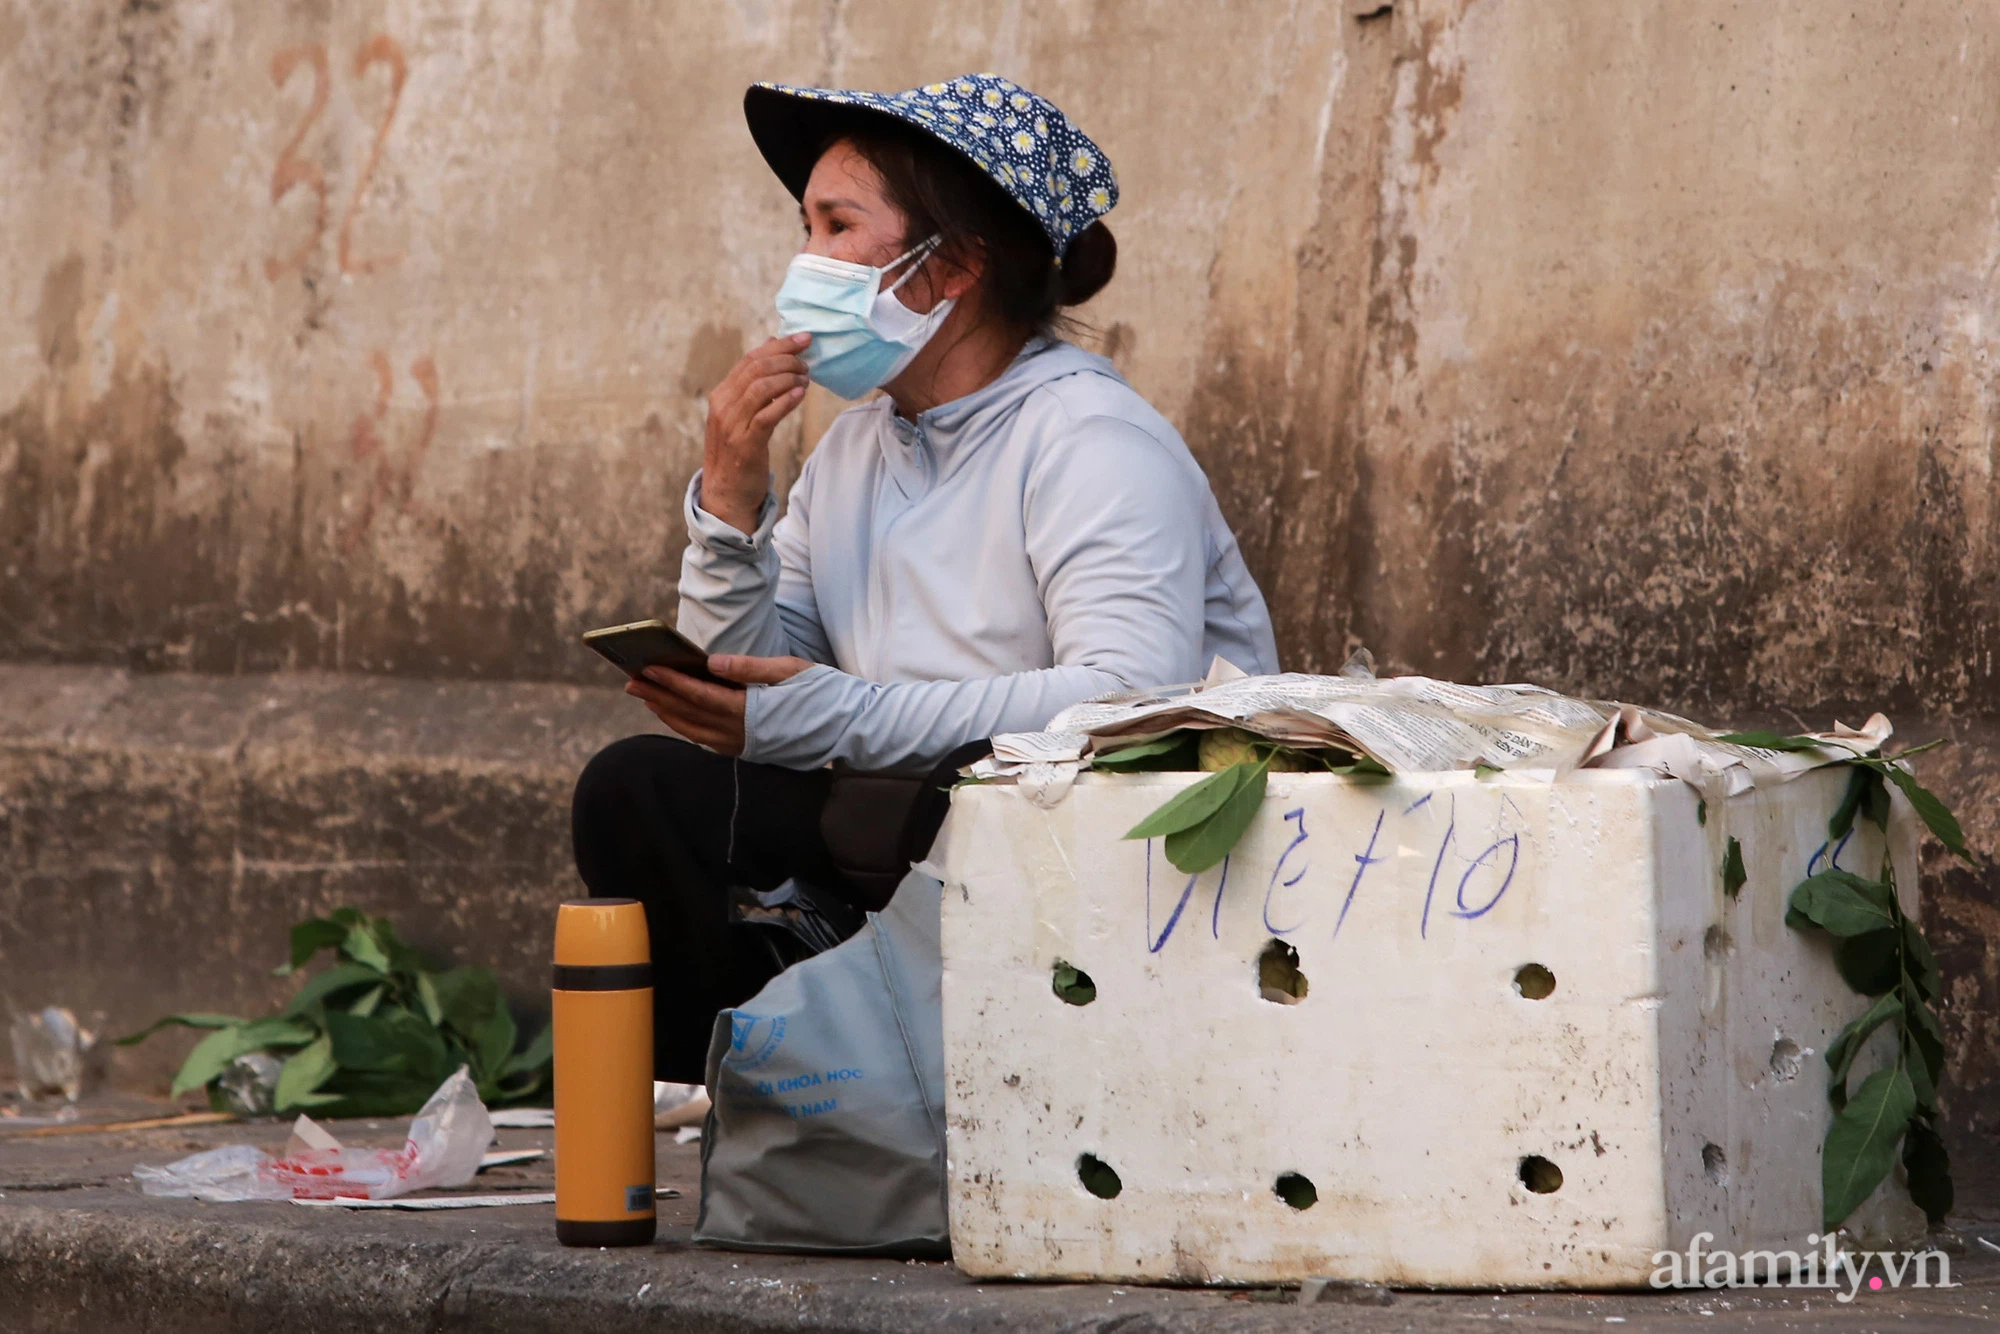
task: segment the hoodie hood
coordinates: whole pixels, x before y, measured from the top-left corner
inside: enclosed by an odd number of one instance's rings
[[[1033,336],[1001,375],[983,388],[923,412],[914,423],[900,416],[886,396],[876,405],[887,428],[882,443],[889,466],[899,474],[913,463],[911,451],[926,452],[931,481],[942,478],[955,469],[979,444],[1005,431],[1026,399],[1043,386],[1075,374],[1098,374],[1125,383],[1110,361],[1063,340]]]

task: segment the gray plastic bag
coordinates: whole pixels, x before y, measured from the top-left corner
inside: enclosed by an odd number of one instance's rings
[[[701,1203],[694,1241],[728,1249],[938,1256],[949,1254],[946,1194],[938,879],[913,869],[888,904],[849,941],[786,969],[743,1007],[718,1014],[706,1064],[712,1105],[704,1131]]]

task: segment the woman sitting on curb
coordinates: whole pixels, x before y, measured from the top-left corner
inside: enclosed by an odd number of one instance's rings
[[[806,239],[777,295],[781,334],[746,353],[710,396],[704,464],[688,486],[679,624],[736,690],[659,668],[628,686],[677,737],[635,735],[598,753],[580,778],[572,811],[576,862],[592,894],[643,901],[655,953],[656,1078],[700,1083],[714,1014],[749,998],[787,961],[731,920],[731,887],[768,890],[794,877],[861,909],[880,909],[887,893],[846,873],[821,832],[821,815],[843,771],[921,773],[963,746],[998,733],[1037,730],[1065,706],[1109,692],[1199,679],[1217,655],[1254,674],[1278,670],[1268,613],[1200,468],[1175,430],[1102,359],[1062,339],[1063,309],[1089,300],[1112,278],[1117,247],[1100,217],[1118,198],[1109,161],[1052,103],[996,75],[971,75],[894,95],[758,84],[745,95],[746,118],[765,160],[800,203]],[[800,404],[809,378],[847,399],[885,391],[839,415],[807,461],[780,518],[767,448],[773,428]]]

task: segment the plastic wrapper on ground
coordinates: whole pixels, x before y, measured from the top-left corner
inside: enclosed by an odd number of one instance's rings
[[[11,1045],[20,1094],[25,1100],[57,1095],[74,1102],[83,1087],[84,1057],[94,1043],[94,1035],[80,1028],[72,1011],[52,1005],[37,1012],[16,1015],[10,1026]]]
[[[146,1195],[217,1202],[348,1198],[389,1199],[422,1189],[463,1187],[472,1181],[493,1136],[491,1119],[464,1067],[443,1083],[412,1122],[404,1146],[396,1150],[348,1148],[307,1116],[300,1116],[283,1156],[275,1159],[253,1146],[235,1145],[198,1153],[163,1167],[138,1167],[133,1174]]]

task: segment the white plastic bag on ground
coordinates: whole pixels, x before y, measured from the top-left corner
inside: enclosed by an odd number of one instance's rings
[[[309,1117],[300,1116],[283,1157],[274,1159],[253,1146],[237,1145],[197,1153],[164,1167],[137,1167],[133,1175],[147,1195],[218,1202],[261,1200],[358,1198],[387,1199],[423,1189],[461,1187],[471,1182],[493,1137],[491,1119],[464,1067],[440,1085],[411,1124],[404,1147],[397,1150],[347,1148]]]

